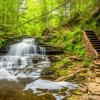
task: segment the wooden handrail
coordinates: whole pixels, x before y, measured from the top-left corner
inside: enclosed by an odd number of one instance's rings
[[[96,57],[99,57],[99,53],[97,52],[97,49],[95,49],[96,46],[95,45],[97,45],[98,46],[98,51],[100,46],[98,44],[100,44],[99,40],[96,34],[93,31],[85,31],[85,32],[83,32],[83,38],[86,43],[86,46],[88,46],[89,49],[90,49],[90,50]],[[91,39],[93,39],[93,34],[95,34],[95,36],[94,36],[94,43],[95,43],[95,45],[93,45],[93,42],[91,42]],[[92,35],[92,38],[90,39],[90,37],[88,36],[88,34],[90,35]],[[96,39],[95,36],[97,37]],[[90,32],[90,34],[88,32]],[[88,34],[87,34],[88,33]],[[95,46],[95,47],[94,46]]]

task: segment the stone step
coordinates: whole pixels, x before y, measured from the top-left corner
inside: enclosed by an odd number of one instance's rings
[[[93,61],[93,64],[99,67],[100,67],[100,60],[96,60],[98,61]]]
[[[100,72],[94,72],[95,74],[95,76],[99,76],[100,78]]]
[[[89,92],[90,90],[92,94],[96,95],[100,95],[100,84],[94,82],[90,82],[88,85]]]
[[[96,83],[100,84],[100,77],[96,77],[95,80]]]

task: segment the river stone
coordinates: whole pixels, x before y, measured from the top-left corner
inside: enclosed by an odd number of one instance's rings
[[[44,59],[43,58],[35,57],[33,58],[32,59],[33,64],[34,63],[38,63],[39,61],[43,61]]]
[[[34,63],[38,63],[39,62],[39,58],[33,58],[32,61]]]
[[[48,68],[44,68],[43,73],[42,71],[42,75],[47,76],[53,75],[55,72],[52,70]]]
[[[88,88],[91,93],[95,95],[100,95],[100,84],[93,82],[92,82],[88,84]]]

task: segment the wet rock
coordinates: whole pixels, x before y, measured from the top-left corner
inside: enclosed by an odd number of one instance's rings
[[[48,78],[52,79],[56,79],[56,76],[54,71],[48,68],[46,68],[42,71],[41,75],[43,75],[41,76],[48,79]]]
[[[38,58],[33,58],[32,61],[34,63],[38,63],[40,59]]]
[[[17,65],[21,66],[21,60],[22,59],[18,58],[17,63]]]
[[[34,56],[32,59],[33,64],[34,63],[37,63],[46,59],[43,57]]]
[[[45,74],[43,75],[47,75],[54,74],[54,73],[55,72],[50,69],[44,69],[43,73]]]

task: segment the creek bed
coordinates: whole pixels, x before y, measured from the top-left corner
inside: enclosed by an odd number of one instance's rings
[[[51,63],[47,55],[46,56],[46,52],[45,48],[38,45],[33,38],[29,38],[27,39],[23,39],[20,43],[16,43],[10,46],[10,49],[6,55],[0,57],[0,98],[1,96],[0,100],[33,100],[61,100],[64,98],[66,98],[71,95],[70,91],[78,88],[79,87],[75,84],[67,82],[56,82],[53,80],[49,80],[51,79],[47,77],[49,76],[42,76],[43,71],[51,66]]]

